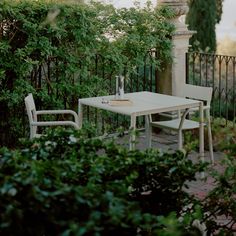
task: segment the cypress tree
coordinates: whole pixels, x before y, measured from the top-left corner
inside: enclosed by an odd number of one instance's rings
[[[225,0],[216,0],[217,14],[217,18],[216,19],[218,24],[220,22],[223,10],[222,12],[223,5],[223,1]]]
[[[186,18],[186,22],[189,26],[189,29],[192,30],[197,31],[197,33],[193,35],[190,41],[193,50],[200,50],[210,52],[216,52],[216,38],[215,25],[220,21],[222,12],[222,4],[223,0],[189,0],[189,11]]]

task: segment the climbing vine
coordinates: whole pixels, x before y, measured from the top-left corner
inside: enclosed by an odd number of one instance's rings
[[[25,114],[23,100],[27,93],[32,92],[36,99],[38,105],[47,108],[57,108],[68,107],[76,109],[77,97],[94,96],[108,93],[113,82],[112,78],[118,73],[124,73],[128,76],[137,70],[137,66],[144,64],[144,59],[148,51],[155,49],[157,53],[151,60],[159,69],[163,63],[171,60],[171,35],[174,29],[167,19],[172,16],[172,12],[167,9],[155,9],[149,4],[144,8],[116,9],[112,6],[99,3],[68,3],[64,1],[48,1],[44,0],[34,1],[24,0],[20,1],[16,0],[5,0],[0,2],[0,85],[1,93],[0,98],[1,118],[0,131],[4,132],[6,125],[8,132],[5,136],[24,137],[22,121]],[[6,121],[14,111],[23,112],[17,116]]]

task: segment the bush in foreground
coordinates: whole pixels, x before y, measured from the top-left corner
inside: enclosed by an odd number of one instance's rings
[[[194,219],[202,217],[201,210],[194,205],[190,212],[183,213],[183,207],[193,201],[189,195],[183,191],[186,181],[195,180],[195,173],[203,170],[204,164],[194,164],[184,156],[183,152],[169,153],[162,153],[158,150],[130,151],[113,143],[115,142],[88,138],[83,134],[73,131],[61,130],[50,132],[47,137],[27,142],[22,150],[11,151],[1,148],[0,157],[0,235],[158,235],[187,235],[197,235],[192,226]],[[178,220],[182,213],[182,222]]]

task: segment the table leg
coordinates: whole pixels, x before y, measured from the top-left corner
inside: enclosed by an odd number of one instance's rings
[[[199,108],[200,123],[199,128],[199,151],[200,159],[203,163],[204,161],[204,123],[203,108],[203,104],[201,101]],[[204,172],[201,173],[201,178],[204,178]]]
[[[150,119],[150,115],[146,115],[145,118],[145,130],[146,140],[146,144],[147,148],[151,148],[152,136],[152,128],[150,124],[151,120]]]
[[[82,105],[78,99],[78,111],[79,123],[79,127],[81,130],[82,126],[83,118],[83,114]]]
[[[185,117],[189,114],[189,110],[191,109],[186,109],[184,113],[182,114],[180,123],[178,131],[178,148],[179,150],[183,150],[183,131],[182,131],[185,119],[187,118]]]
[[[130,139],[129,148],[130,150],[134,150],[135,149],[135,145],[136,133],[135,135],[136,129],[136,117],[135,115],[131,115],[131,119],[130,130],[131,134],[130,132]]]

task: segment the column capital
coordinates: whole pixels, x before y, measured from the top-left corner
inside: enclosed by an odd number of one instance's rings
[[[158,0],[158,5],[161,6],[167,6],[173,10],[175,14],[175,15],[172,20],[172,21],[176,27],[176,31],[182,31],[187,30],[187,26],[185,23],[185,17],[188,12],[189,8],[188,7],[187,0]]]

